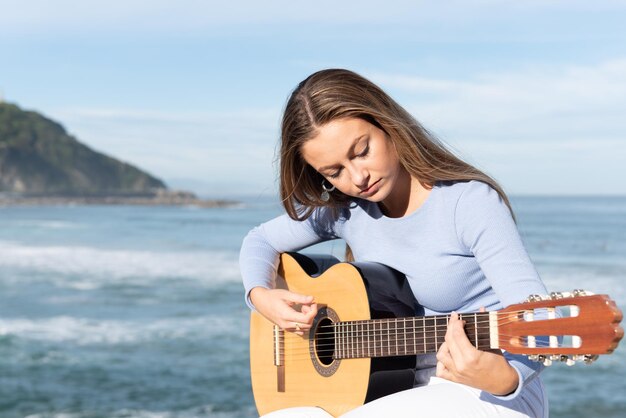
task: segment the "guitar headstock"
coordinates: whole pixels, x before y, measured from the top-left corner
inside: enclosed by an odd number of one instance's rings
[[[563,361],[570,366],[577,361],[592,362],[601,354],[608,354],[615,350],[625,333],[619,324],[622,319],[622,313],[613,300],[606,295],[597,295],[581,290],[575,290],[571,292],[554,292],[547,296],[531,295],[526,302],[512,305],[497,313],[498,339],[499,348],[514,354],[526,354],[531,359],[549,365],[554,361]]]

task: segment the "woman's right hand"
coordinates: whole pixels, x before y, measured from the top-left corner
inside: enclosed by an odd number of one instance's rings
[[[296,293],[283,289],[269,289],[261,287],[255,287],[250,292],[250,299],[256,310],[273,323],[285,330],[292,332],[301,336],[304,335],[304,331],[309,330],[317,313],[317,306],[312,296],[308,296]],[[295,308],[300,305],[300,312]]]

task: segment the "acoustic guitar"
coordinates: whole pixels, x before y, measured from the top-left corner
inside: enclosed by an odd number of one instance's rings
[[[275,410],[296,406],[319,406],[335,417],[379,397],[413,387],[416,354],[435,353],[444,340],[449,316],[414,316],[421,311],[404,276],[391,268],[375,263],[341,263],[321,258],[310,258],[298,253],[284,253],[281,257],[276,286],[302,294],[313,295],[318,306],[318,312],[310,331],[301,336],[280,329],[256,312],[251,313],[250,352],[252,387],[258,412],[262,415]],[[608,295],[593,295],[581,290],[542,296],[533,295],[525,302],[497,311],[462,314],[467,336],[478,350],[499,349],[515,354],[523,354],[542,362],[562,361],[570,364],[580,360],[589,363],[602,354],[609,354],[616,348],[624,332],[619,325],[623,315]]]

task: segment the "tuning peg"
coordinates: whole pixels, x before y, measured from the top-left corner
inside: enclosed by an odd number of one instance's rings
[[[539,362],[539,355],[533,354],[535,355],[530,355],[528,356],[529,360],[536,362]]]
[[[597,355],[584,355],[584,361],[586,364],[590,364],[597,360],[600,357]]]
[[[590,296],[594,294],[593,292],[588,291],[581,289],[575,289],[574,288],[573,293],[575,297],[582,296]]]
[[[566,355],[561,355],[559,359],[560,361],[565,363],[567,366],[571,366],[575,364],[576,362],[568,356]]]
[[[554,300],[558,299],[562,299],[563,297],[563,293],[559,292],[551,292],[550,294],[550,298]]]
[[[544,366],[546,366],[547,367],[552,365],[552,360],[546,358],[543,362]]]
[[[540,301],[544,298],[540,295],[536,294],[532,294],[527,297],[526,302],[535,302]]]

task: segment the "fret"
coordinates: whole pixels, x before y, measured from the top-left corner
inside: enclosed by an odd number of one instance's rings
[[[407,348],[406,344],[407,336],[406,322],[406,318],[402,318],[403,322],[403,334],[404,352],[403,352],[406,356],[407,352]]]
[[[354,320],[353,325],[353,331],[354,349],[354,353],[353,358],[358,358],[359,354],[359,341],[358,326],[358,322]]]
[[[347,358],[348,354],[347,345],[347,341],[346,324],[344,323],[343,322],[341,326],[342,330],[343,340],[343,349],[342,347],[343,358]]]
[[[416,322],[416,318],[412,318],[412,322],[413,338],[413,352],[411,353],[416,354],[417,352],[416,345],[417,341]]]
[[[364,357],[364,336],[363,329],[364,325],[363,321],[359,321],[358,326],[359,329],[358,334],[358,338],[360,346],[358,357],[360,358]]]
[[[362,337],[362,344],[363,348],[362,353],[362,357],[366,358],[370,356],[368,355],[369,349],[369,333],[367,332],[368,328],[368,322],[364,321],[362,321],[362,326],[361,324],[363,336]]]
[[[394,354],[397,355],[398,353],[398,325],[397,318],[394,318],[394,334],[395,350]]]
[[[368,357],[367,358],[371,357],[370,348],[370,337],[369,326],[369,322],[365,321],[363,323],[365,337],[364,342],[365,349],[364,352],[364,357]]]
[[[350,322],[351,336],[351,358],[354,358],[355,356],[355,349],[354,344],[355,346],[354,331],[355,326],[354,322]]]
[[[477,314],[475,311],[473,315],[474,317],[474,329],[475,341],[475,345],[478,350],[479,346],[478,329],[478,325]]]
[[[387,355],[389,356],[391,355],[391,351],[390,332],[390,323],[387,319],[386,323],[387,327]]]
[[[448,315],[449,316],[445,316],[435,317],[435,321],[439,323],[437,327],[438,333],[442,333],[440,334],[442,335],[438,336],[438,340],[441,341],[441,344],[437,344],[434,349],[434,351],[438,351],[438,350],[440,346],[445,340],[445,334],[447,330],[447,326],[450,316]]]
[[[338,325],[339,339],[339,344],[341,356],[340,358],[345,358],[344,343],[345,345],[345,336],[343,330],[343,323],[339,321]]]
[[[438,347],[438,339],[437,324],[437,320],[435,316],[434,319],[434,342],[435,348],[437,351]]]
[[[378,356],[377,355],[376,351],[377,345],[378,344],[377,341],[376,326],[377,322],[375,320],[373,323],[373,328],[374,346],[374,357]]]
[[[359,325],[355,320],[352,324],[352,339],[354,342],[354,353],[351,358],[357,358],[359,355]]]
[[[423,333],[423,353],[427,353],[426,338],[426,318],[424,317],[422,317],[422,321],[423,323],[422,327]]]
[[[357,358],[359,355],[359,325],[355,320],[352,324],[352,341],[354,341],[354,353],[352,354],[352,358]]]
[[[351,334],[352,329],[352,325],[349,321],[348,323],[346,323],[347,332],[348,342],[347,340],[348,350],[348,358],[351,358],[353,353],[352,340],[352,332]]]
[[[354,358],[358,357],[358,348],[357,325],[356,321],[352,321],[351,323],[352,327],[352,331],[353,351],[352,358]]]
[[[366,357],[365,352],[365,323],[364,321],[360,321],[359,326],[360,326],[360,330],[359,337],[361,348],[359,357],[361,358]]]
[[[426,337],[427,341],[425,353],[430,353],[438,351],[438,334],[437,330],[438,328],[437,317],[433,316],[429,316],[431,317],[426,317],[426,324],[425,328],[427,329],[426,333]]]
[[[334,341],[335,345],[334,352],[334,358],[336,359],[341,358],[340,348],[340,344],[341,340],[340,339],[340,335],[338,332],[338,324],[333,324]]]
[[[361,356],[359,357],[367,357],[366,345],[367,341],[366,336],[367,336],[366,331],[366,322],[362,320],[361,325],[361,338],[360,336],[362,349],[361,350]]]
[[[383,336],[387,336],[386,341],[383,341],[383,350],[386,344],[387,347],[387,351],[385,354],[385,356],[387,356],[391,354],[391,350],[389,347],[389,321],[386,319],[382,321],[382,324],[385,325],[385,328]]]

